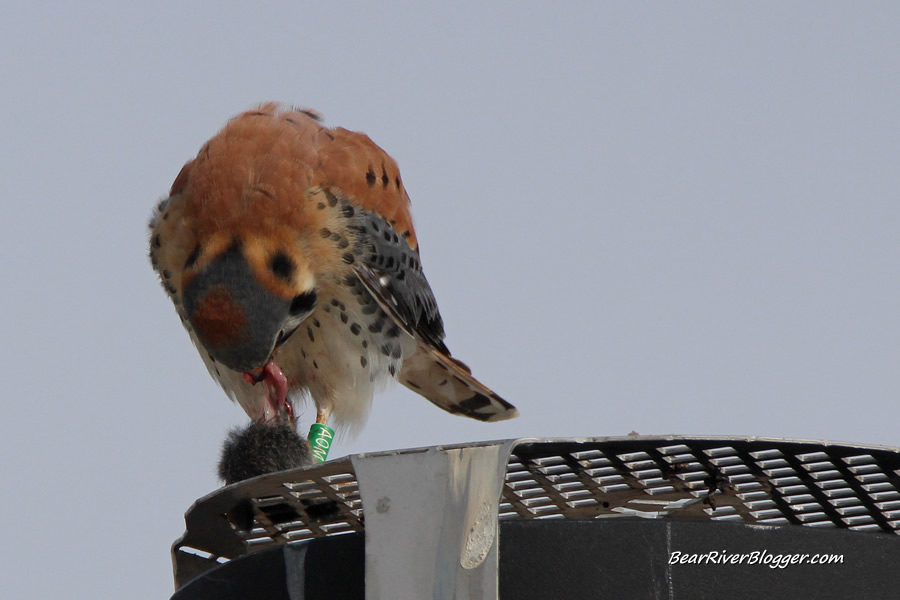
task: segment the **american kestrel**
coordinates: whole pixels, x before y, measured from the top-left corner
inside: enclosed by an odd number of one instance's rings
[[[322,125],[318,114],[270,103],[235,117],[184,166],[151,218],[150,259],[210,373],[254,421],[293,419],[293,404],[307,393],[315,403],[318,423],[355,427],[363,424],[375,390],[394,378],[448,412],[488,422],[516,417],[515,408],[473,377],[467,366],[452,357],[444,342],[443,324],[431,289],[423,273],[407,195],[395,161],[364,134]]]

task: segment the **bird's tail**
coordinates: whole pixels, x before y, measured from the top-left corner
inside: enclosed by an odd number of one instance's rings
[[[510,419],[519,415],[517,409],[472,376],[471,371],[465,364],[441,352],[437,349],[419,340],[415,354],[404,360],[399,379],[406,386],[450,413],[488,422]]]

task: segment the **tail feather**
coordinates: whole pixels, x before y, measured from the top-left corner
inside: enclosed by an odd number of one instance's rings
[[[450,413],[488,422],[510,419],[519,415],[517,409],[473,377],[469,368],[463,363],[441,352],[437,349],[419,339],[415,355],[404,360],[399,379],[406,386],[424,397],[439,407]]]

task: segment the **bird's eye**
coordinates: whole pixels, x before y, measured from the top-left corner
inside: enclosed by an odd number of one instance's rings
[[[269,261],[269,267],[273,274],[282,279],[288,282],[290,282],[295,269],[294,263],[284,252],[278,252],[271,257]]]
[[[311,312],[315,306],[317,299],[317,294],[315,290],[312,290],[295,296],[291,302],[289,309],[289,313],[292,317]]]

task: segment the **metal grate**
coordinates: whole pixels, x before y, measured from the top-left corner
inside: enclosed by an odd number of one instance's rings
[[[181,585],[212,567],[236,557],[286,543],[312,538],[363,531],[362,505],[357,481],[349,458],[344,458],[311,468],[286,471],[257,478],[223,488],[197,501],[186,514],[186,533],[172,546],[177,585]]]
[[[896,449],[780,439],[742,438],[691,438],[672,436],[557,440],[517,440],[510,455],[499,510],[499,519],[583,519],[631,517],[745,521],[755,523],[841,528],[897,534],[900,527],[900,453]],[[363,506],[351,458],[342,458],[319,466],[272,474],[226,487],[196,502],[186,514],[186,533],[172,546],[178,585],[222,562],[278,544],[364,530]]]
[[[746,521],[769,524],[792,524],[897,533],[900,526],[900,454],[892,450],[781,440],[702,439],[638,439],[634,440],[526,443],[515,446],[509,463],[499,518],[601,518],[628,516]]]

